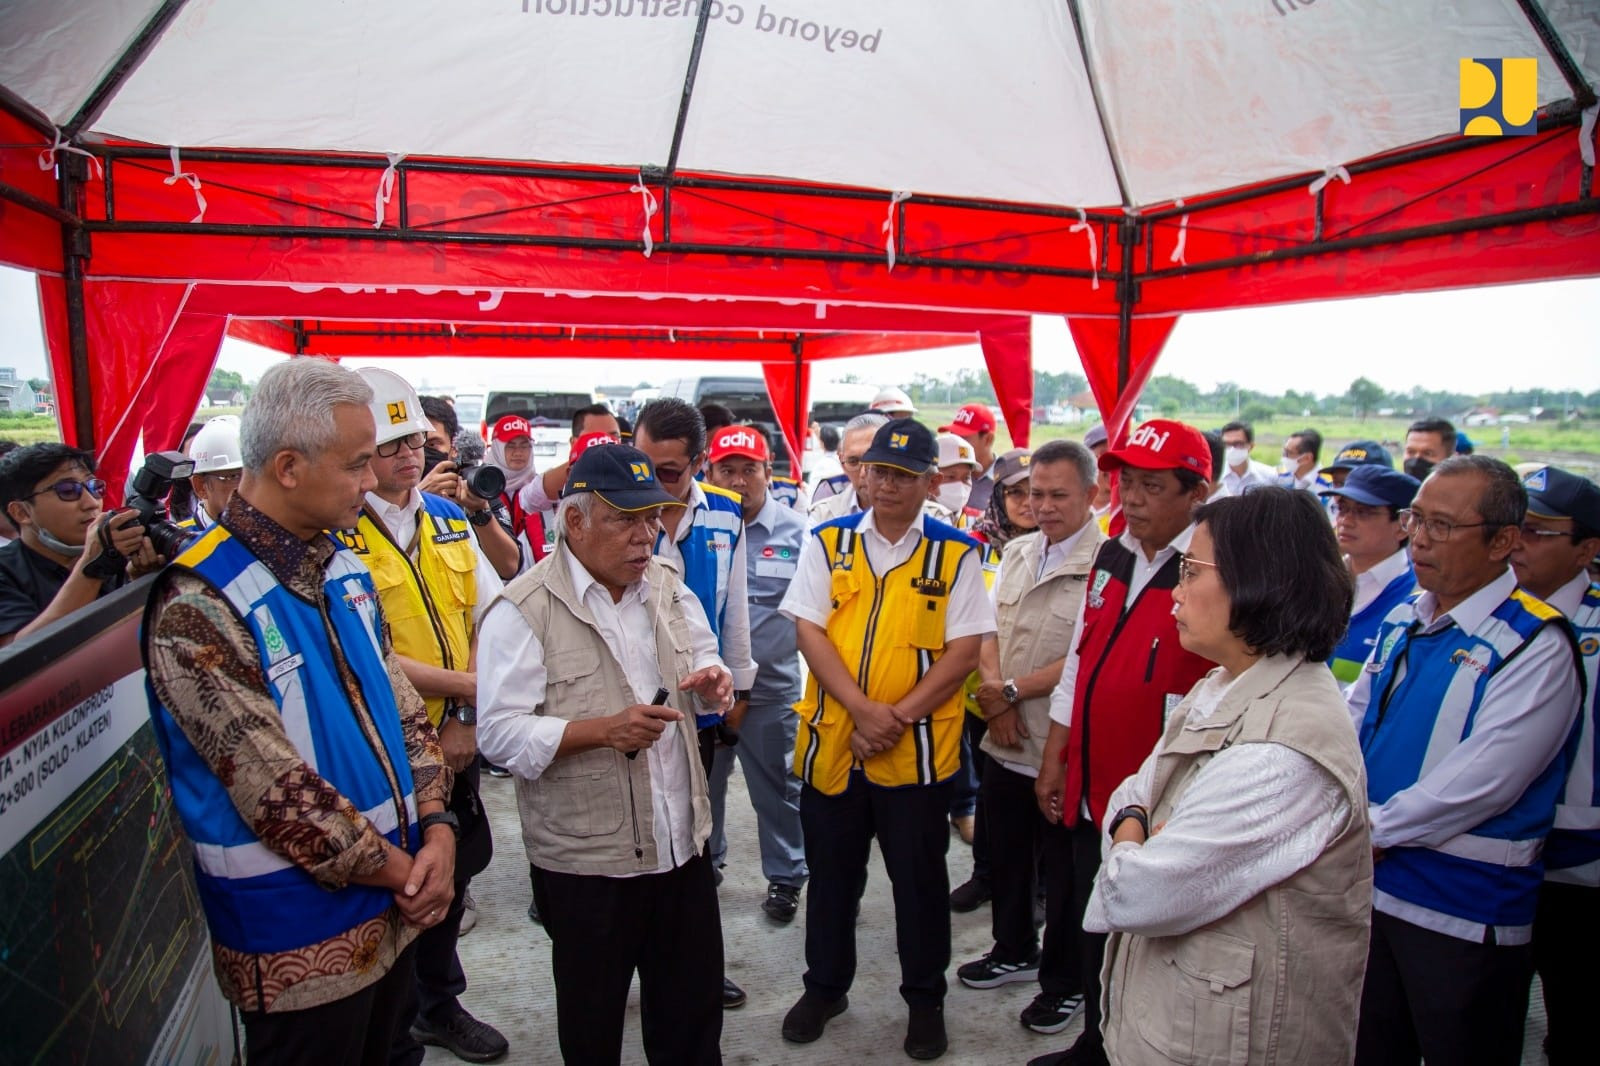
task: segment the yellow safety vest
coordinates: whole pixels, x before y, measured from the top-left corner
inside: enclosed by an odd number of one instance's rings
[[[364,508],[355,530],[336,531],[336,536],[362,559],[371,571],[396,653],[426,664],[452,670],[465,670],[470,660],[472,614],[476,601],[476,548],[463,511],[444,499],[425,493],[417,518],[418,558],[413,562],[404,546],[396,545],[385,527]],[[425,699],[430,723],[439,727],[446,710],[446,700],[440,696]]]
[[[831,611],[825,631],[867,697],[891,704],[905,697],[945,652],[947,604],[961,561],[975,547],[972,541],[942,523],[924,522],[924,534],[908,561],[880,576],[872,570],[856,534],[858,515],[836,520],[815,530],[832,563]],[[820,688],[814,673],[808,677],[805,695],[795,706],[800,719],[794,762],[794,774],[824,794],[837,795],[847,787],[850,771],[859,764],[872,784],[890,787],[933,784],[948,778],[958,768],[963,694],[959,687],[931,714],[906,729],[896,745],[860,764],[849,749],[854,726],[847,708]]]

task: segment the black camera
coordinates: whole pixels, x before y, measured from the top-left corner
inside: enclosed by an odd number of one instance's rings
[[[194,531],[182,528],[172,522],[166,500],[174,485],[189,478],[194,471],[194,462],[180,451],[164,451],[148,455],[143,465],[130,481],[131,492],[124,504],[139,514],[139,520],[156,551],[169,561],[177,556],[197,535]]]
[[[478,463],[462,468],[459,472],[469,491],[478,498],[488,501],[497,500],[505,490],[506,481],[504,472],[495,466]]]

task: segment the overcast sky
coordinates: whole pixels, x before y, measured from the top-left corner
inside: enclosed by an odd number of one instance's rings
[[[1392,296],[1189,315],[1179,321],[1157,370],[1209,387],[1226,380],[1273,395],[1289,389],[1342,394],[1355,378],[1365,376],[1394,392],[1421,385],[1470,393],[1532,387],[1589,392],[1600,388],[1600,278],[1448,292]],[[594,362],[560,361],[535,371],[500,359],[422,359],[391,362],[420,385],[436,388],[472,383],[528,384],[535,378],[574,384],[629,384],[703,372],[740,372],[739,365],[613,361],[596,374]],[[47,376],[35,286],[30,275],[0,266],[0,366],[15,366],[23,377]],[[983,364],[976,345],[929,352],[832,361],[819,367],[817,381],[850,374],[873,384],[909,382],[918,372],[943,375]],[[1035,366],[1053,373],[1081,369],[1068,332],[1061,320],[1038,318],[1034,327]],[[218,364],[255,379],[278,355],[231,339],[225,342]],[[351,358],[351,365],[384,362]]]

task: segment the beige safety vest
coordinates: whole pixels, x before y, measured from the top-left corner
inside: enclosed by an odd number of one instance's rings
[[[531,864],[560,873],[612,876],[652,872],[659,866],[648,758],[629,759],[610,747],[557,758],[537,780],[515,779],[524,843]],[[507,586],[502,595],[517,607],[543,646],[547,676],[545,700],[534,712],[571,721],[605,717],[637,702],[620,666],[572,584],[567,544],[559,543],[553,552]],[[676,686],[693,668],[693,650],[682,603],[690,594],[670,569],[652,557],[647,572],[663,686],[672,694],[668,702],[686,715],[675,731],[690,768],[694,847],[703,849],[711,830],[709,797],[693,725],[694,709]]]
[[[1039,566],[1046,547],[1043,534],[1037,531],[1015,539],[1006,546],[995,596],[1001,679],[1016,679],[1066,656],[1076,639],[1076,621],[1095,557],[1106,535],[1091,521],[1069,554],[1040,579]],[[1049,694],[1020,701],[1019,713],[1029,735],[1015,748],[1002,747],[987,733],[979,746],[991,756],[1011,763],[1040,766],[1049,726]]]
[[[1346,705],[1327,665],[1278,657],[1263,660],[1234,683],[1213,715],[1195,724],[1185,722],[1193,691],[1170,717],[1155,770],[1150,819],[1153,826],[1167,819],[1189,784],[1218,750],[1235,743],[1281,743],[1313,759],[1341,785],[1352,815],[1328,848],[1304,869],[1208,926],[1178,936],[1154,937],[1114,932],[1108,941],[1102,978],[1103,1031],[1110,1060],[1125,1066],[1176,1063],[1210,1066],[1245,1064],[1350,1064],[1368,946],[1372,885],[1372,863],[1363,760]]]

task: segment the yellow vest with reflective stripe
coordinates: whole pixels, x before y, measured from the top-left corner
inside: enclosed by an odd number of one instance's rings
[[[392,540],[385,527],[364,508],[355,530],[338,531],[335,535],[361,559],[371,571],[396,652],[425,664],[452,670],[466,670],[469,662],[473,609],[476,603],[476,549],[469,525],[459,507],[425,492],[418,514],[418,549],[416,563]],[[442,721],[447,702],[443,697],[425,698],[430,723],[437,727]]]
[[[945,652],[947,604],[961,560],[975,548],[972,541],[942,523],[924,521],[924,534],[908,561],[882,575],[874,573],[854,529],[860,515],[851,515],[814,530],[830,558],[832,609],[825,632],[867,697],[892,704],[905,697]],[[814,673],[808,677],[805,695],[795,706],[800,719],[794,762],[794,774],[824,794],[835,795],[847,788],[850,771],[860,764],[871,784],[890,787],[935,784],[956,772],[959,758],[963,693],[958,686],[932,714],[907,728],[894,747],[858,764],[849,748],[854,725],[846,707],[820,688]]]

